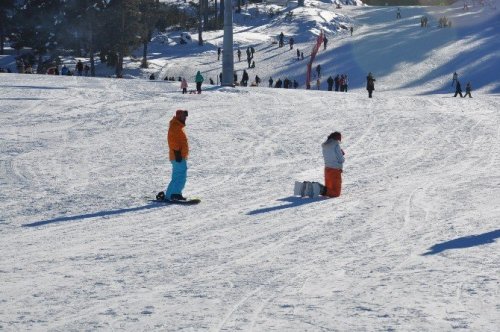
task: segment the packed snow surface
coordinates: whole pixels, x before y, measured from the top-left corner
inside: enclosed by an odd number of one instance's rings
[[[500,105],[498,71],[498,22],[490,9],[470,9],[478,20],[469,26],[468,40],[437,43],[460,29],[428,29],[431,50],[409,49],[409,38],[390,39],[401,30],[422,34],[417,20],[426,7],[403,8],[403,19],[395,23],[393,7],[358,7],[343,11],[365,36],[330,36],[332,59],[322,49],[317,57],[328,75],[340,72],[339,61],[350,75],[353,89],[346,93],[297,89],[272,89],[265,87],[224,88],[205,84],[203,93],[182,95],[177,81],[0,74],[0,331],[22,330],[243,331],[497,331],[500,324]],[[149,202],[169,181],[171,169],[166,142],[168,123],[177,108],[190,110],[186,128],[191,146],[185,195],[202,199],[197,206],[169,206]],[[324,181],[321,143],[332,131],[341,130],[345,157],[342,197],[333,199],[292,197],[294,181]],[[300,73],[291,50],[288,63],[275,62],[287,51],[270,43],[262,27],[247,38],[258,41],[256,58],[273,73]],[[221,69],[215,53],[190,54],[194,47],[185,50],[192,76],[201,67],[206,78]],[[479,86],[471,98],[453,98],[450,75],[455,71]],[[367,71],[372,71],[377,79],[373,99],[369,99],[363,84]],[[462,52],[481,53],[462,68]],[[368,45],[367,34],[384,45],[381,49]],[[443,11],[465,16],[457,7],[444,7]],[[485,33],[495,37],[482,44]],[[302,49],[312,45],[304,36]]]

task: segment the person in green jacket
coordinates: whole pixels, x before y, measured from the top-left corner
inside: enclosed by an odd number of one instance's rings
[[[198,71],[195,78],[197,93],[200,94],[201,94],[201,87],[204,80],[203,76],[202,76],[200,71]]]

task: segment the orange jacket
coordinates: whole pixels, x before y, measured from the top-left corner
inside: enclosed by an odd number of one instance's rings
[[[187,159],[189,152],[188,139],[184,129],[185,125],[181,122],[175,117],[170,121],[168,133],[169,158],[171,160],[175,160],[174,150],[180,150],[183,159]]]

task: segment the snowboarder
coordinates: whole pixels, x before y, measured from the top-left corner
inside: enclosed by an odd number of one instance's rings
[[[282,31],[279,36],[279,47],[283,47],[284,45],[284,35]]]
[[[317,76],[319,79],[321,76],[321,66],[319,63],[316,68]]]
[[[187,94],[188,83],[187,82],[185,78],[183,78],[180,86],[182,90],[182,94]]]
[[[293,49],[294,42],[294,38],[292,37],[289,38],[289,43],[290,49]]]
[[[218,56],[218,60],[220,60],[220,56],[222,51],[221,48],[222,47],[218,47],[217,54]]]
[[[457,95],[460,95],[460,97],[465,97],[462,95],[462,91],[461,86],[459,81],[457,80],[456,84],[456,88],[455,92],[454,97],[457,97]]]
[[[367,77],[367,85],[366,89],[368,90],[369,98],[372,98],[372,92],[375,90],[374,83],[376,81],[373,76],[371,72],[370,71]]]
[[[269,87],[271,88],[273,85],[273,81],[272,77],[270,77],[268,83],[269,81]]]
[[[343,164],[345,160],[344,155],[344,151],[340,148],[341,136],[341,132],[334,132],[329,135],[326,141],[322,144],[322,148],[325,165],[325,171],[324,169],[326,191],[325,196],[332,197],[339,197],[341,193],[342,178]]]
[[[401,19],[401,12],[399,7],[397,8],[396,17],[397,19]]]
[[[298,48],[296,52],[297,56],[297,60],[300,60],[300,52]]]
[[[323,40],[324,50],[326,50],[327,46],[328,40],[326,36],[325,35]]]
[[[187,162],[189,151],[188,139],[185,130],[186,121],[188,114],[188,110],[177,110],[175,115],[169,123],[168,135],[169,159],[172,165],[172,177],[170,182],[165,191],[157,193],[156,199],[161,200],[184,201],[187,199],[181,195],[186,182],[187,174]]]
[[[353,28],[351,25],[350,30],[351,37],[353,34]]]
[[[200,94],[201,94],[201,87],[204,80],[203,76],[202,76],[200,71],[198,71],[195,78],[197,93]]]
[[[465,97],[467,97],[467,95],[471,98],[472,98],[471,93],[471,84],[469,81],[466,85],[466,92],[464,96]]]
[[[240,48],[238,48],[237,53],[238,58],[238,62],[242,61],[241,60],[241,52]]]

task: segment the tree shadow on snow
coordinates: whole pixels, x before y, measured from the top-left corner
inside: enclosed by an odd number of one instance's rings
[[[457,249],[462,249],[477,246],[494,243],[496,239],[500,237],[500,229],[494,231],[482,234],[463,237],[440,243],[437,244],[431,247],[428,252],[422,254],[422,256],[433,255],[440,253],[446,250]]]
[[[111,210],[101,211],[93,213],[84,214],[72,216],[59,217],[52,219],[40,221],[22,225],[24,227],[36,227],[54,223],[64,222],[71,221],[80,221],[86,219],[94,218],[99,217],[104,217],[132,212],[157,208],[163,206],[159,204],[148,204],[146,205],[130,208]]]
[[[276,201],[287,202],[289,203],[276,206],[263,208],[259,209],[253,210],[247,213],[247,215],[253,215],[262,213],[266,213],[279,210],[296,207],[303,205],[317,202],[322,201],[328,198],[323,197],[313,198],[305,198],[294,196],[289,196],[291,197],[281,198]]]

